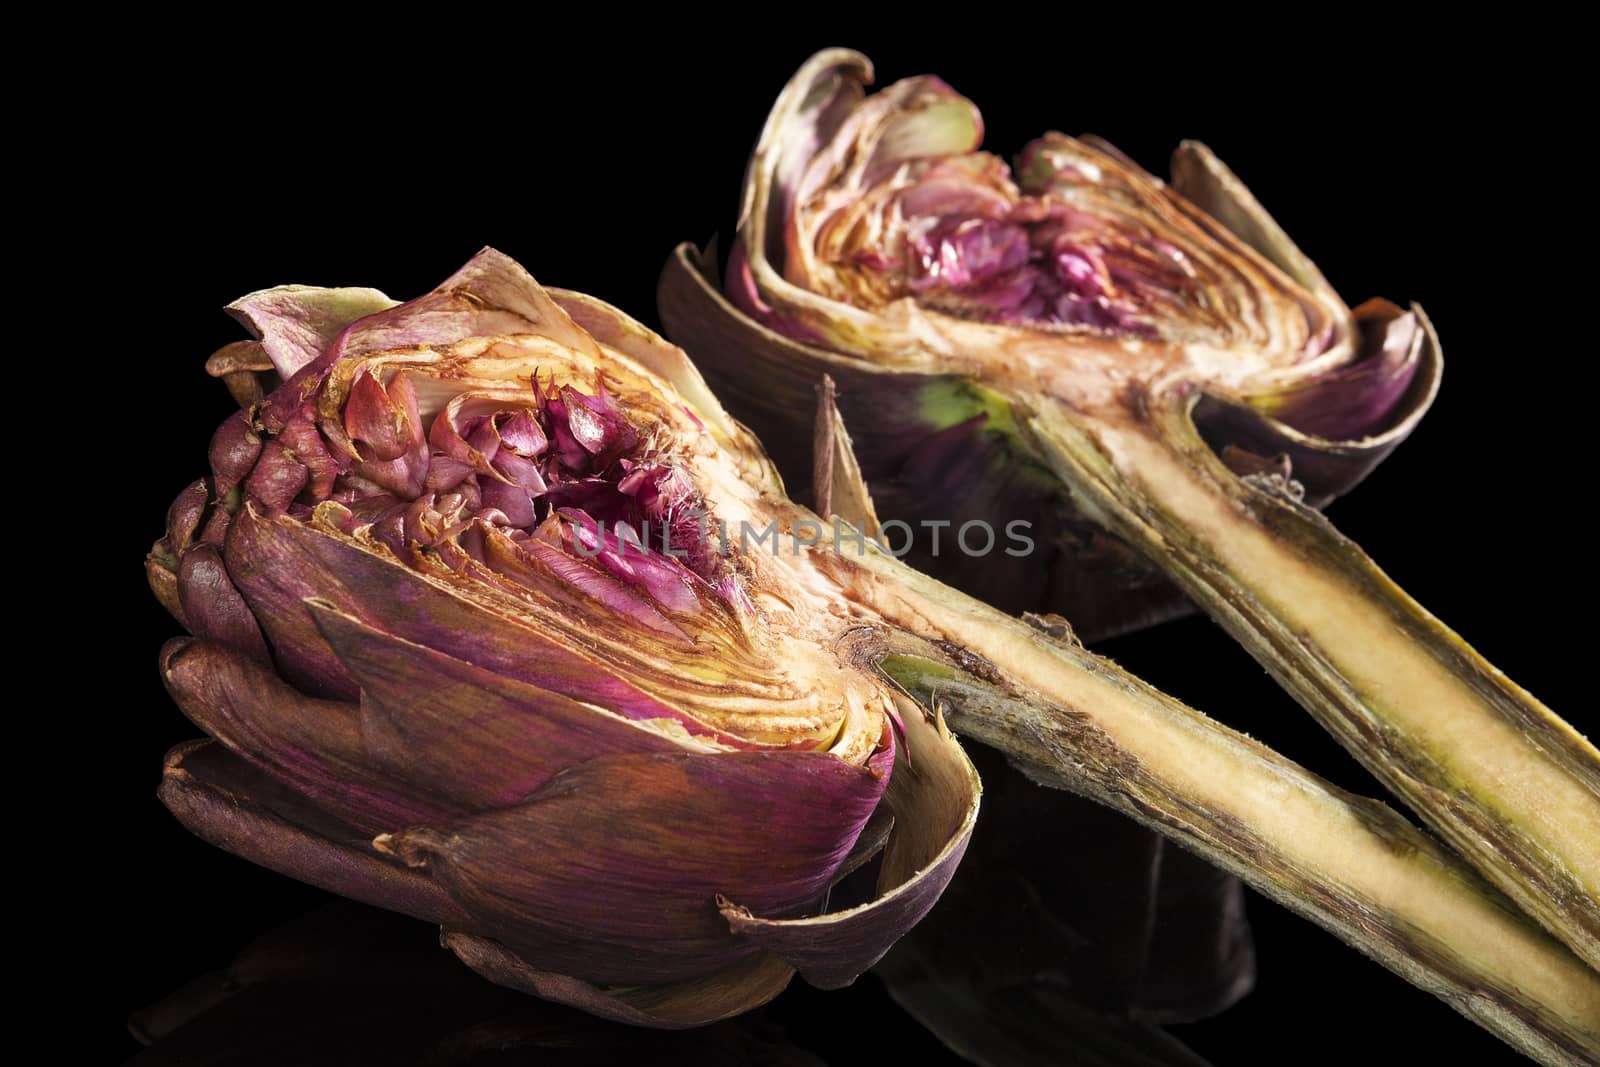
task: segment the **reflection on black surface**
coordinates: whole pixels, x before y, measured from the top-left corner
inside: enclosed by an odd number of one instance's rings
[[[876,968],[896,1002],[965,1058],[981,1064],[1192,1065],[1205,1063],[1156,1024],[1197,1020],[1223,1010],[1252,989],[1255,957],[1240,884],[1122,816],[1073,795],[1034,786],[988,750],[973,748],[985,785],[984,807],[965,861],[939,904]]]
[[[607,1022],[492,986],[438,947],[428,926],[336,899],[258,939],[224,970],[203,976],[129,1020],[135,1035],[149,1047],[131,1061],[132,1067],[383,1064],[422,1067],[495,1067],[502,1064],[685,1063],[806,1067],[892,1057],[926,1066],[943,1062],[1191,1067],[1206,1063],[1155,1024],[1199,1018],[1221,1010],[1250,989],[1255,962],[1238,884],[1104,808],[1030,784],[987,752],[975,752],[986,783],[985,808],[969,853],[944,899],[877,969],[848,990],[822,994],[798,980],[777,1002],[736,1020],[691,1032],[646,1031]]]
[[[398,1067],[496,1067],[515,1064],[701,1063],[721,1067],[816,1067],[826,1061],[787,1040],[781,1028],[760,1012],[698,1031],[666,1033],[626,1027],[493,986],[470,971],[434,943],[429,929],[413,920],[339,900],[274,930],[245,949],[226,970],[207,975],[129,1019],[134,1035],[151,1046],[128,1062],[130,1067],[348,1067],[352,1065],[394,1065]]]

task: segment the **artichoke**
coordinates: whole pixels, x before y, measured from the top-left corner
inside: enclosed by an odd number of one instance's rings
[[[232,308],[259,338],[216,368],[236,378],[269,360],[281,382],[231,417],[213,438],[210,476],[181,493],[147,565],[153,590],[191,634],[163,650],[163,674],[178,704],[211,738],[173,750],[159,795],[189,828],[220,847],[338,893],[441,924],[445,944],[491,980],[631,1023],[679,1028],[730,1016],[771,998],[796,972],[824,987],[848,983],[930,908],[960,858],[977,814],[978,779],[945,724],[958,721],[1044,782],[1090,794],[1241,876],[1543,1060],[1600,1050],[1600,978],[1433,842],[1380,805],[1351,796],[1119,671],[1054,628],[1014,619],[925,577],[870,544],[865,490],[834,408],[822,409],[818,482],[834,514],[827,520],[791,502],[757,442],[725,413],[681,351],[600,301],[542,288],[510,259],[488,249],[430,294],[398,306],[373,290],[282,288],[247,296]],[[858,907],[828,911],[831,887],[875,857],[876,894]]]
[[[506,257],[486,251],[432,294],[398,307],[375,291],[289,287],[253,294],[232,305],[284,383],[220,427],[211,446],[211,476],[180,495],[148,566],[154,589],[192,635],[163,649],[162,674],[179,705],[214,741],[180,747],[169,756],[162,799],[200,835],[252,860],[353,897],[443,924],[449,948],[489,976],[616,1019],[661,1026],[695,1025],[737,1013],[775,996],[797,967],[822,986],[853,980],[932,904],[962,853],[977,806],[977,779],[955,744],[897,709],[893,687],[842,662],[829,647],[837,621],[794,556],[720,556],[705,537],[706,491],[718,492],[717,517],[772,508],[771,475],[749,438],[716,409],[681,355],[608,307],[576,294],[547,294]],[[823,910],[831,885],[883,847],[879,898],[848,912]],[[914,745],[917,774],[893,769]]]
[[[936,77],[912,78],[867,96],[872,67],[860,54],[835,49],[810,59],[778,99],[753,157],[724,295],[695,251],[680,247],[662,282],[662,313],[671,334],[694,353],[736,412],[776,440],[809,412],[803,388],[826,373],[838,381],[843,423],[856,436],[862,469],[883,512],[909,519],[1046,517],[1045,554],[947,575],[1006,606],[1067,610],[1089,635],[1124,629],[1171,611],[1170,587],[1149,578],[1152,567],[1224,626],[1372,772],[1505,893],[1591,963],[1600,967],[1600,753],[1570,726],[1505,677],[1405,593],[1311,507],[1351,487],[1410,431],[1435,397],[1441,366],[1437,338],[1423,311],[1374,300],[1350,310],[1238,179],[1202,144],[1183,144],[1164,183],[1100,140],[1049,133],[1026,147],[1013,168],[982,150],[978,110]]]

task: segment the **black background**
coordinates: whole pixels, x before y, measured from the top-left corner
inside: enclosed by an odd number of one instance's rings
[[[454,24],[395,48],[241,36],[208,52],[126,58],[100,102],[82,159],[94,188],[76,208],[93,233],[74,253],[77,312],[98,324],[85,399],[101,437],[69,445],[122,457],[104,469],[103,493],[124,499],[93,535],[95,598],[79,601],[77,626],[93,626],[96,661],[82,702],[99,709],[92,733],[69,724],[60,739],[95,749],[96,825],[66,828],[98,901],[89,918],[75,1034],[115,1063],[137,1048],[122,1032],[124,1016],[230,957],[251,936],[318,903],[321,894],[222,854],[186,834],[153,798],[163,751],[196,733],[168,701],[155,675],[156,650],[177,629],[145,591],[140,564],[171,497],[202,471],[209,432],[231,409],[225,390],[200,372],[207,354],[242,334],[219,308],[244,292],[283,282],[374,285],[401,299],[428,289],[486,243],[517,257],[542,281],[591,292],[653,324],[656,274],[676,241],[730,235],[745,158],[775,92],[822,38],[772,28],[740,41],[680,48],[597,35]],[[999,32],[946,26],[930,42],[849,40],[876,58],[881,81],[935,71],[984,109],[990,148],[1008,155],[1044,129],[1100,133],[1158,174],[1178,139],[1202,138],[1229,162],[1352,303],[1373,295],[1423,303],[1441,332],[1448,361],[1441,399],[1412,439],[1331,515],[1405,586],[1517,680],[1592,734],[1596,715],[1577,689],[1589,637],[1587,539],[1578,526],[1590,475],[1578,442],[1591,348],[1573,327],[1586,308],[1559,291],[1557,257],[1581,239],[1569,202],[1572,134],[1540,74],[1509,76],[1505,57],[1465,44],[1427,48],[1405,27],[1342,26],[1329,42],[1131,44],[1137,26],[1088,35],[1019,23]],[[1252,896],[1261,974],[1257,991],[1224,1016],[1177,1031],[1215,1064],[1396,1059],[1459,1047],[1481,1064],[1512,1057],[1484,1032],[1321,932]],[[1155,683],[1341,783],[1369,793],[1378,789],[1211,623],[1190,620],[1109,644],[1105,651]],[[948,1057],[867,978],[845,994],[791,990],[774,1009],[791,1034],[833,1062],[896,1051],[932,1065]]]

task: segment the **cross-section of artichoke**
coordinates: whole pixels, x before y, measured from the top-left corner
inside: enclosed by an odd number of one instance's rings
[[[279,288],[235,305],[261,339],[222,370],[243,375],[265,355],[285,381],[224,424],[213,441],[211,475],[179,496],[148,565],[153,588],[193,636],[169,644],[161,662],[174,698],[210,738],[171,754],[161,797],[200,836],[253,860],[338,892],[442,924],[450,948],[493,980],[640,1025],[687,1026],[734,1014],[777,994],[795,970],[824,987],[851,981],[930,907],[961,855],[977,811],[977,778],[943,723],[955,718],[1042,778],[1106,801],[1234,871],[1546,1061],[1600,1048],[1600,979],[1445,852],[1381,806],[1348,796],[1067,642],[960,595],[873,549],[851,524],[827,522],[788,500],[757,442],[726,415],[682,353],[606,305],[577,294],[543,290],[511,260],[487,250],[431,294],[399,306],[370,291]],[[830,913],[829,887],[881,850],[875,900]],[[833,438],[830,469],[849,479],[846,442]],[[835,511],[866,499],[861,487],[840,484]]]
[[[740,234],[722,296],[688,250],[680,250],[663,281],[663,316],[741,416],[782,439],[784,421],[807,417],[801,384],[831,374],[868,478],[890,506],[914,497],[903,518],[954,505],[1002,521],[1052,507],[1065,565],[1039,559],[996,569],[998,599],[1020,582],[1095,633],[1146,619],[1160,607],[1136,568],[1105,568],[1099,581],[1045,581],[1137,554],[1219,621],[1370,770],[1508,895],[1595,966],[1600,957],[1600,755],[1584,737],[1483,660],[1309,507],[1350,486],[1409,432],[1437,392],[1439,345],[1424,313],[1373,300],[1351,311],[1230,171],[1200,144],[1179,147],[1170,183],[1153,178],[1104,142],[1049,134],[1027,146],[1014,167],[981,150],[978,110],[937,78],[910,78],[868,96],[871,66],[856,52],[831,51],[811,59],[778,99],[749,168]],[[1118,608],[1117,586],[1134,590]]]

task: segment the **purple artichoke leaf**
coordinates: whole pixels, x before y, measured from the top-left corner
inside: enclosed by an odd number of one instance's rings
[[[353,323],[365,317],[394,307],[396,303],[375,288],[324,288],[311,286],[291,285],[259,291],[243,297],[228,306],[228,311],[255,334],[266,356],[282,378],[287,380],[306,365],[315,361]]]
[[[485,612],[438,581],[431,581],[374,550],[337,534],[285,519],[261,519],[247,508],[234,524],[229,542],[230,572],[272,638],[281,669],[293,677],[301,655],[344,685],[341,694],[357,692],[354,681],[320,636],[305,605],[307,600],[323,597],[335,609],[395,635],[547,689],[611,707],[622,707],[639,718],[671,716],[672,711],[623,680],[598,670],[590,657],[553,646],[529,625],[508,614]],[[338,575],[333,583],[321,575]]]
[[[205,365],[206,373],[222,380],[241,409],[248,410],[261,402],[269,389],[282,382],[263,344],[258,341],[240,341],[225,345],[210,356]]]
[[[395,827],[464,810],[455,800],[439,806],[373,768],[363,741],[361,717],[356,705],[304,696],[278,678],[268,666],[218,646],[190,639],[174,639],[162,651],[162,677],[171,695],[189,719],[243,761],[349,826],[370,836]]]
[[[878,896],[869,902],[847,910],[800,918],[766,917],[743,899],[726,893],[720,902],[722,913],[732,930],[792,964],[810,984],[823,988],[838,988],[852,983],[866,969],[879,961],[896,941],[893,931],[911,928],[928,913],[957,870],[972,834],[978,808],[971,800],[981,789],[971,763],[954,752],[942,724],[928,721],[917,708],[907,706],[900,717],[907,753],[907,767],[890,780],[887,800],[894,813],[894,829],[888,835],[877,886]]]
[[[220,552],[212,544],[200,543],[188,547],[179,558],[177,570],[177,589],[182,618],[186,626],[196,637],[236,651],[264,663],[270,662],[270,652],[257,621],[229,577]]]
[[[560,769],[590,758],[640,752],[678,752],[679,743],[621,716],[374,629],[316,600],[307,605],[321,634],[360,686],[359,736],[365,759],[391,777],[412,783],[450,805],[440,810],[460,813],[492,810],[514,804],[541,788]],[[483,761],[485,751],[498,753],[494,761]]]
[[[519,804],[441,825],[413,827],[378,839],[379,847],[429,871],[476,918],[478,927],[539,964],[587,981],[609,984],[670,981],[703,976],[755,951],[755,946],[732,934],[710,903],[721,896],[744,900],[760,914],[803,915],[817,911],[830,883],[880,798],[894,755],[886,748],[865,767],[851,767],[824,753],[639,753],[595,757],[561,772]],[[534,842],[539,862],[529,863],[523,847]]]
[[[1305,487],[1305,503],[1320,507],[1355,487],[1408,436],[1431,406],[1439,390],[1443,370],[1436,336],[1420,307],[1404,311],[1385,301],[1372,299],[1353,310],[1363,355],[1359,360],[1311,381],[1243,398],[1212,392],[1199,397],[1191,414],[1197,428],[1214,450],[1223,455],[1235,449],[1263,459],[1281,457],[1288,462],[1284,475]]]
[[[464,911],[427,877],[372,849],[366,834],[332,817],[211,740],[180,744],[167,755],[158,797],[186,828],[207,842],[254,863],[348,898],[441,925],[467,921]]]
[[[497,984],[625,1024],[667,1030],[693,1028],[728,1019],[769,1002],[785,989],[795,970],[767,953],[747,956],[706,977],[686,979],[659,985],[604,988],[571,976],[539,970],[495,940],[446,929],[442,943],[472,969]]]

